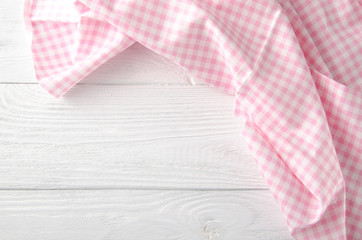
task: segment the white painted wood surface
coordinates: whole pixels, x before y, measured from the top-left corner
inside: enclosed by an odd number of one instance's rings
[[[263,191],[190,191],[132,190],[66,191],[2,191],[0,197],[0,228],[2,232],[2,239],[13,240],[23,239],[72,240],[85,239],[89,240],[110,239],[148,239],[152,240],[165,239],[231,239],[235,240],[244,239],[288,239],[288,234],[276,207],[270,200],[270,193]]]
[[[71,240],[162,239],[225,239],[229,240],[250,239],[291,239],[282,215],[267,188],[247,149],[241,135],[242,119],[233,116],[233,98],[197,81],[192,86],[193,79],[181,68],[137,44],[112,59],[89,76],[62,98],[56,100],[37,85],[32,68],[30,54],[26,44],[22,21],[22,0],[2,0],[0,4],[0,240],[40,240],[67,239]]]

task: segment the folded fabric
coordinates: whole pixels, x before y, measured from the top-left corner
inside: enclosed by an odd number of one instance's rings
[[[292,235],[296,239],[362,239],[362,24],[362,7],[360,1],[344,0],[329,1],[295,0],[239,0],[231,1],[209,0],[51,0],[26,0],[24,12],[25,23],[32,39],[31,47],[36,76],[41,86],[57,98],[103,63],[136,42],[169,59],[185,69],[194,77],[202,80],[235,97],[235,114],[244,117],[246,121],[243,132],[251,152],[276,200],[284,214]]]

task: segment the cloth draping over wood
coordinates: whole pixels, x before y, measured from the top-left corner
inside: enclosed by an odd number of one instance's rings
[[[232,1],[210,0],[50,0],[25,0],[24,17],[31,41],[31,48],[36,76],[41,86],[54,96],[59,97],[99,66],[134,43],[139,43],[174,62],[189,72],[191,76],[204,81],[224,92],[235,95],[235,114],[244,117],[246,122],[243,133],[252,154],[285,217],[292,235],[296,239],[362,239],[362,63],[362,7],[360,1],[345,0],[327,1],[305,0],[245,0]]]

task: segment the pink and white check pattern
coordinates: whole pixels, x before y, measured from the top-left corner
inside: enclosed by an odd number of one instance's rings
[[[235,96],[235,114],[245,117],[246,124],[243,132],[253,155],[276,200],[284,213],[294,239],[362,239],[362,34],[362,7],[359,1],[340,0],[332,1],[298,0],[241,0],[229,1],[207,0],[51,0],[26,0],[24,14],[25,22],[32,38],[31,46],[36,74],[41,86],[58,98],[79,81],[103,63],[136,42],[173,61],[187,70],[191,75]]]

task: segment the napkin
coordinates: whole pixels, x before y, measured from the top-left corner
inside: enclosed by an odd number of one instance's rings
[[[252,154],[275,199],[284,215],[292,236],[296,239],[362,239],[362,44],[362,7],[360,1],[344,0],[327,1],[303,0],[237,0],[233,1],[211,0],[106,0],[25,0],[24,19],[31,41],[31,48],[35,71],[39,84],[55,97],[59,97],[96,68],[131,45],[137,42],[181,66],[193,76],[235,97],[234,114],[245,118],[243,133]]]

